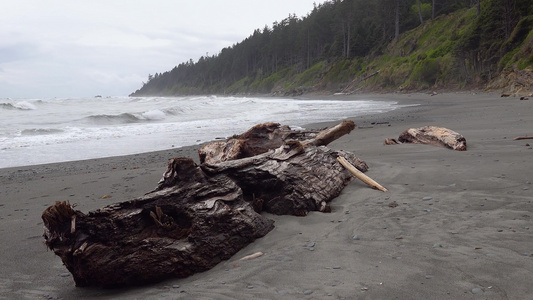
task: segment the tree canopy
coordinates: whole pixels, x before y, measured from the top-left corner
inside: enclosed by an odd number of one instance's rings
[[[306,74],[312,77],[335,68],[341,70],[362,68],[361,62],[371,60],[383,55],[390,44],[398,41],[402,34],[418,27],[428,26],[426,21],[441,18],[458,11],[476,10],[477,0],[331,0],[317,5],[305,16],[300,18],[292,14],[285,18],[261,29],[257,29],[246,39],[223,49],[217,54],[181,63],[169,71],[148,76],[148,81],[132,96],[155,95],[172,95],[245,92],[266,93],[272,92],[279,80],[289,75],[298,76],[304,83]],[[520,35],[506,45],[509,51],[524,39],[531,29],[533,5],[529,0],[482,0],[479,18],[469,21],[468,34],[463,34],[453,45],[454,55],[468,65],[463,66],[486,72],[494,71],[500,59],[506,54],[502,52],[502,46],[511,36],[516,26],[525,18]]]

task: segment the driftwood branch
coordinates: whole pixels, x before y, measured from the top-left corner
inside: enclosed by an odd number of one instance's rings
[[[335,140],[349,133],[357,127],[354,122],[350,120],[346,120],[341,123],[329,129],[324,130],[317,134],[317,136],[312,139],[304,141],[302,143],[304,147],[312,145],[313,146],[325,146],[329,144]]]
[[[263,252],[257,252],[250,255],[246,255],[248,256],[243,257],[240,259],[241,261],[250,260],[260,257],[264,255]]]
[[[340,156],[336,158],[342,165],[356,177],[371,187],[371,188],[381,190],[379,191],[387,192],[388,190],[384,187],[375,181],[371,178],[360,171],[350,163],[344,158],[344,157]]]
[[[512,140],[522,140],[529,139],[533,139],[533,136],[519,136],[521,137],[517,137]]]

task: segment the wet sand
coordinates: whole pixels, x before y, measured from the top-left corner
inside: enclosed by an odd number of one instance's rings
[[[313,212],[306,217],[265,215],[275,220],[276,229],[210,270],[184,279],[173,279],[152,285],[114,290],[94,288],[76,288],[70,274],[55,255],[43,245],[41,212],[56,201],[68,200],[83,212],[140,196],[154,188],[165,169],[167,159],[179,156],[197,158],[197,146],[126,156],[45,165],[0,169],[1,198],[0,203],[0,299],[528,299],[533,293],[533,160],[533,140],[513,141],[516,136],[533,135],[533,99],[521,101],[517,98],[501,98],[496,94],[448,93],[431,96],[427,94],[327,96],[336,99],[356,99],[397,100],[405,104],[421,104],[391,112],[352,118],[359,128],[331,144],[331,148],[349,150],[368,163],[370,168],[367,174],[390,190],[386,193],[370,189],[355,178],[332,203],[332,214]],[[384,138],[396,138],[404,129],[426,125],[447,127],[466,136],[468,151],[462,152],[424,145],[383,145]],[[239,261],[241,257],[259,251],[266,254],[253,260]],[[312,124],[307,128],[322,128],[330,124]]]

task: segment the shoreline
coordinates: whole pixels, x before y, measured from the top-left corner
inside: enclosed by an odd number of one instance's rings
[[[147,286],[115,290],[92,288],[76,288],[70,275],[57,256],[47,250],[42,241],[43,225],[40,217],[43,210],[57,201],[69,201],[84,213],[107,205],[139,197],[156,187],[170,157],[183,156],[198,159],[197,150],[201,145],[123,156],[59,163],[0,169],[3,199],[0,204],[0,222],[2,261],[0,276],[0,299],[70,299],[74,298],[123,299],[184,299],[188,298],[215,299],[459,299],[526,299],[533,291],[529,282],[533,275],[533,213],[531,192],[533,178],[531,141],[512,141],[515,136],[533,135],[533,100],[521,101],[517,98],[502,98],[495,94],[460,92],[441,94],[391,94],[330,96],[336,99],[356,99],[369,96],[377,100],[396,100],[401,104],[421,104],[384,113],[351,118],[359,126],[352,133],[333,142],[329,148],[351,151],[371,166],[367,174],[390,190],[386,193],[373,190],[354,179],[332,203],[332,214],[314,212],[305,217],[266,215],[275,221],[275,229],[211,270],[182,279],[173,279]],[[384,138],[396,138],[404,129],[426,125],[447,127],[465,136],[469,150],[461,152],[424,145],[382,145]],[[265,253],[262,257],[244,262],[238,261],[241,257],[258,251]],[[310,128],[323,128],[339,122],[312,123]]]
[[[166,155],[172,155],[172,152],[183,152],[187,153],[191,151],[196,151],[205,144],[215,141],[214,139],[213,141],[192,145],[181,146],[173,148],[130,154],[85,159],[59,162],[54,162],[39,164],[16,166],[4,167],[0,168],[0,181],[1,183],[3,173],[27,172],[33,170],[38,173],[42,172],[44,170],[48,170],[60,168],[59,164],[76,164],[81,165],[85,162],[91,163],[100,160],[110,160],[124,158],[133,158],[150,154],[155,156]],[[375,96],[372,94],[350,95],[328,95],[310,94],[306,96],[296,97],[293,98],[299,100],[303,99],[310,100],[358,100],[391,101],[396,101],[389,98],[396,95],[394,94],[378,94]],[[316,122],[305,124],[301,127],[306,127],[314,129],[330,126],[330,125],[339,123],[341,120],[336,121],[320,122]],[[407,105],[417,104],[416,101],[406,99],[402,99],[402,101],[398,101],[399,106],[400,105],[408,104]],[[393,112],[401,109],[405,109],[405,107],[401,107],[390,112]],[[197,163],[199,161],[195,155],[193,158]],[[265,95],[259,95],[256,97],[261,97],[268,98]],[[374,97],[378,99],[368,99]],[[148,161],[148,163],[153,163],[153,161]],[[169,156],[169,158],[176,157],[174,156]],[[351,119],[354,117],[350,117],[347,119]],[[240,132],[236,132],[233,134],[237,134]],[[381,114],[387,114],[387,112]]]
[[[233,100],[234,97],[222,97],[220,104],[229,107],[245,103],[243,109],[255,107],[256,113],[249,112],[259,117],[238,113],[237,120],[227,118],[227,112],[221,112],[221,116],[213,121],[201,121],[201,117],[196,121],[187,121],[188,116],[176,119],[173,110],[178,110],[182,99],[185,107],[193,106],[190,111],[202,111],[203,101],[193,101],[197,104],[190,104],[190,99],[168,98],[171,108],[162,109],[167,112],[158,111],[168,116],[168,122],[148,122],[143,126],[143,115],[155,110],[151,107],[143,109],[148,111],[138,116],[126,112],[134,108],[123,110],[138,122],[128,125],[131,120],[125,120],[123,114],[112,114],[108,117],[121,124],[115,129],[100,125],[87,129],[87,133],[79,134],[83,137],[78,142],[70,129],[58,130],[59,134],[30,136],[26,131],[43,133],[52,130],[43,125],[36,125],[34,129],[21,129],[21,136],[8,141],[0,159],[0,169],[15,168],[23,168],[28,166],[123,156],[176,149],[183,147],[199,145],[231,135],[240,133],[261,122],[276,122],[297,127],[317,121],[336,121],[349,116],[343,113],[347,110],[355,115],[372,111],[394,109],[398,107],[391,101],[373,101],[362,99],[362,102],[332,97],[344,110],[333,105],[331,111],[324,104],[332,100],[314,94],[309,105],[300,103],[309,100],[294,98],[276,98],[260,95],[242,100]],[[158,98],[153,104],[161,106],[168,101]],[[218,96],[202,96],[210,101],[217,101]],[[81,119],[102,118],[98,115],[82,117]],[[280,100],[284,103],[278,107],[271,102]],[[117,139],[109,137],[119,131]],[[135,132],[134,136],[124,132],[129,130]],[[38,110],[46,111],[46,106]],[[79,128],[73,127],[85,131],[83,126]],[[49,143],[42,139],[50,139]],[[115,109],[112,105],[109,109]],[[318,106],[314,109],[308,108]]]

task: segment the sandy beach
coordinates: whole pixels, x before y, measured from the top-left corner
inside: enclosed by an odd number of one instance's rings
[[[351,151],[370,166],[367,174],[390,190],[385,193],[371,189],[355,178],[332,203],[332,213],[313,212],[304,217],[265,215],[275,221],[275,229],[211,270],[183,279],[173,279],[152,285],[122,289],[76,288],[72,277],[59,258],[45,248],[43,241],[42,210],[58,201],[70,201],[79,210],[86,212],[117,202],[133,199],[153,189],[164,172],[168,158],[184,156],[197,159],[197,146],[133,155],[64,163],[0,169],[1,198],[0,203],[0,299],[531,299],[533,292],[533,151],[533,140],[512,140],[518,136],[533,136],[533,99],[521,101],[518,97],[500,98],[499,94],[460,92],[434,95],[420,94],[358,95],[328,96],[334,99],[356,99],[397,100],[402,104],[420,104],[390,112],[353,118],[359,128],[331,144],[330,148]],[[384,138],[396,138],[404,129],[427,125],[446,127],[462,134],[467,139],[468,151],[462,152],[425,145],[383,145]],[[241,257],[258,251],[265,253],[260,258],[239,262]],[[334,123],[307,126],[321,128]]]

